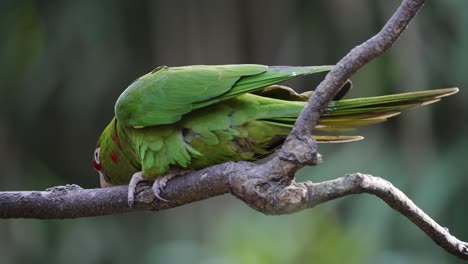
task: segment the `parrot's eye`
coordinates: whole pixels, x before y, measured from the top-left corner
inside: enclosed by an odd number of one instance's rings
[[[98,171],[100,171],[102,166],[101,167],[100,158],[100,147],[96,148],[95,150],[93,164],[95,169]]]
[[[100,163],[99,154],[100,156],[100,148],[96,148],[94,158],[96,162],[96,163]]]

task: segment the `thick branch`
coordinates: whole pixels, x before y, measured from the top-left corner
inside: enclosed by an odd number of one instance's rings
[[[205,199],[229,192],[227,176],[234,165],[233,163],[226,163],[192,173],[183,177],[177,177],[171,180],[165,190],[164,195],[171,200],[168,204],[154,199],[154,195],[148,185],[139,186],[136,197],[136,203],[133,208],[129,208],[127,198],[128,186],[119,186],[110,188],[84,189],[76,185],[59,186],[40,191],[0,192],[0,218],[23,218],[56,219],[86,217],[123,213],[140,210],[162,210]],[[243,169],[244,165],[236,164],[239,169]],[[204,173],[209,170],[209,174]]]
[[[168,184],[163,195],[171,201],[167,203],[156,201],[149,185],[140,186],[134,209],[127,206],[127,187],[123,186],[101,189],[82,189],[78,186],[74,185],[55,187],[42,192],[38,191],[30,192],[0,192],[0,218],[13,218],[17,217],[46,219],[55,218],[71,218],[112,214],[143,210],[160,210],[167,209],[230,192],[253,208],[266,214],[286,214],[314,207],[322,203],[352,194],[367,193],[375,195],[406,217],[422,230],[434,241],[448,252],[463,259],[468,259],[468,244],[451,235],[447,229],[439,225],[419,208],[402,192],[386,180],[368,175],[358,173],[349,175],[329,181],[317,183],[308,182],[300,183],[281,181],[285,178],[267,178],[262,175],[272,169],[268,163],[260,166],[245,162],[221,164],[186,176],[173,179]]]

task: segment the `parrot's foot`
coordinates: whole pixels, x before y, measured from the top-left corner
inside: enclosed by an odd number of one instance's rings
[[[187,174],[191,172],[191,170],[178,170],[170,172],[162,177],[156,178],[156,179],[153,184],[152,189],[154,193],[155,197],[162,201],[166,202],[170,201],[161,197],[161,193],[164,189],[168,181],[177,176],[179,176]]]
[[[128,186],[128,195],[127,200],[128,198],[128,204],[130,208],[133,207],[134,201],[135,191],[138,184],[139,183],[143,181],[147,181],[143,178],[142,172],[141,171],[133,174],[133,175]]]

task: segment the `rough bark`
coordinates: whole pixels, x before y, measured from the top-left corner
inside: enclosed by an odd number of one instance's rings
[[[162,195],[171,201],[167,202],[156,201],[149,185],[141,184],[138,188],[134,208],[129,208],[127,202],[127,187],[123,186],[101,189],[83,189],[77,185],[58,186],[42,191],[0,192],[0,218],[37,218],[41,219],[86,217],[122,213],[141,210],[163,210],[220,195],[230,193],[238,198],[254,209],[267,214],[287,214],[313,207],[319,204],[351,194],[368,193],[378,197],[410,220],[446,251],[463,259],[468,259],[468,244],[452,236],[447,229],[438,224],[420,209],[402,192],[387,181],[380,178],[358,173],[344,176],[330,181],[315,183],[310,182],[296,183],[294,179],[294,173],[305,165],[318,165],[321,159],[316,142],[310,135],[325,107],[349,78],[368,62],[390,48],[423,5],[424,0],[405,0],[379,33],[349,52],[324,79],[317,88],[299,117],[293,129],[279,153],[267,162],[260,165],[247,162],[231,162],[204,169],[169,181]]]

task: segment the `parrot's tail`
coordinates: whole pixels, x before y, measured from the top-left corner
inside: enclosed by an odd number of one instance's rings
[[[447,88],[443,89],[438,89],[397,94],[373,97],[349,99],[330,102],[321,117],[314,130],[327,133],[331,132],[334,133],[348,132],[357,127],[370,125],[380,123],[385,121],[389,118],[397,115],[406,110],[420,106],[438,102],[443,97],[457,93],[459,88]],[[325,143],[337,143],[354,141],[364,139],[360,136],[313,135],[318,142]],[[282,117],[265,120],[271,124],[283,126],[292,127],[295,121],[296,117]],[[294,91],[287,91],[298,99],[293,101],[302,101],[308,99],[311,93],[298,94],[294,95]],[[285,89],[288,87],[278,86],[273,89]]]

